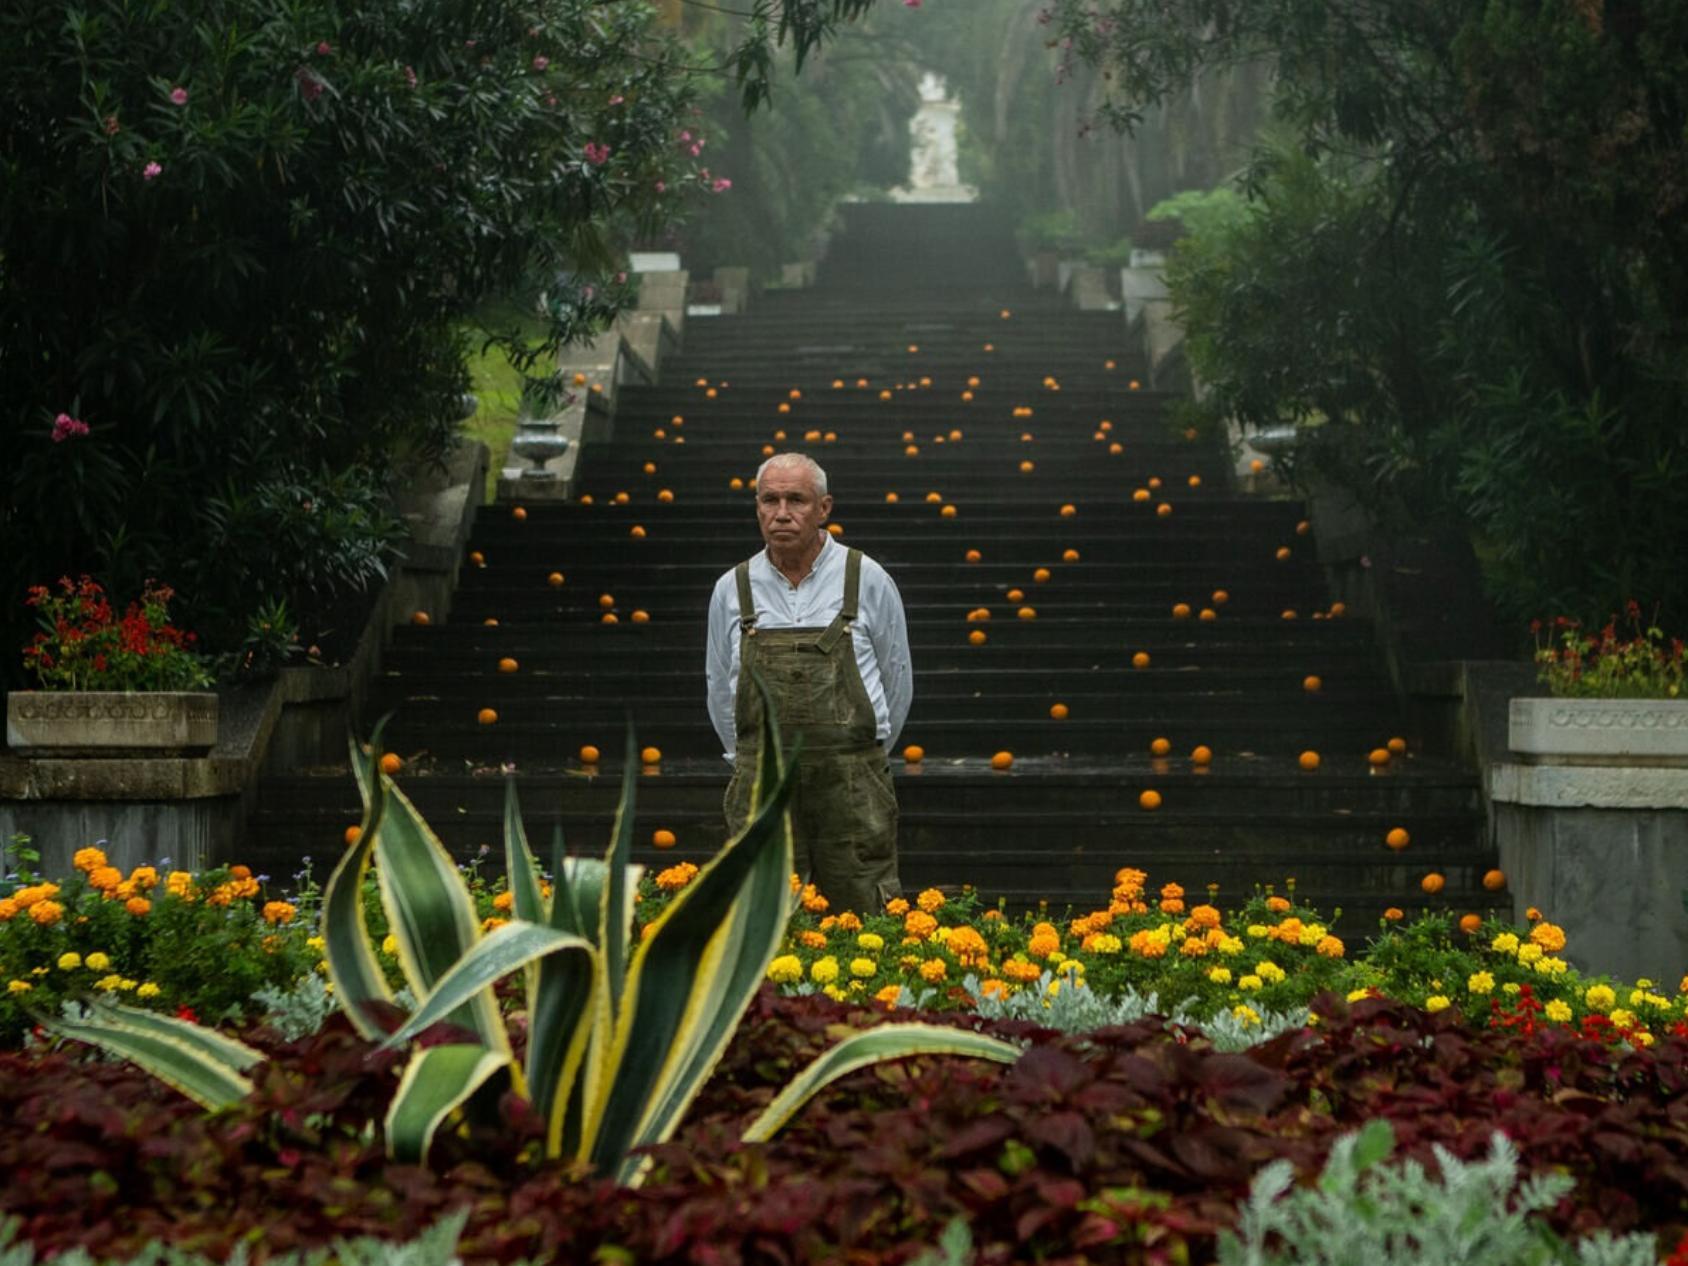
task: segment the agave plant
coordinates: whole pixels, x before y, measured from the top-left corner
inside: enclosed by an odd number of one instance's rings
[[[417,1048],[404,1070],[385,1122],[386,1150],[396,1159],[422,1162],[438,1125],[497,1077],[531,1101],[546,1122],[546,1155],[579,1158],[623,1183],[637,1185],[646,1163],[635,1150],[667,1140],[713,1070],[763,979],[793,910],[793,848],[786,810],[794,774],[781,751],[771,698],[764,695],[761,753],[748,821],[631,946],[632,904],[641,869],[630,862],[636,784],[632,735],[610,842],[602,860],[563,856],[560,833],[553,837],[549,896],[529,846],[513,782],[507,784],[504,841],[514,918],[483,935],[471,895],[450,855],[407,797],[380,770],[380,728],[366,750],[352,743],[352,766],[365,806],[361,835],[337,865],[323,893],[322,932],[336,999],[360,1034],[388,1049],[445,1022],[453,1040]],[[211,1110],[251,1093],[246,1071],[264,1058],[253,1048],[191,1023],[103,1002],[84,1021],[47,1020],[48,1028],[129,1058]],[[869,1063],[917,1054],[954,1054],[1013,1062],[1020,1048],[978,1033],[902,1022],[868,1029],[844,1039],[801,1071],[745,1131],[745,1141],[766,1141],[829,1082]],[[400,1014],[374,952],[359,894],[372,861],[402,970],[418,1005],[394,1030],[382,1018]],[[525,1059],[517,1061],[494,992],[496,982],[518,971],[523,975],[529,1026]]]

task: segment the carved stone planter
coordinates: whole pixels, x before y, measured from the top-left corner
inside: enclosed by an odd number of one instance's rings
[[[208,692],[17,692],[7,695],[7,745],[20,754],[38,756],[89,756],[200,755],[212,748],[217,738],[218,696]]]
[[[1531,764],[1548,764],[1688,768],[1688,700],[1530,698],[1512,698],[1509,716],[1509,742],[1514,753]]]

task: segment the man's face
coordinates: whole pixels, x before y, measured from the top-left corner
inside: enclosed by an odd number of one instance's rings
[[[758,483],[756,504],[759,524],[765,542],[779,552],[806,550],[812,547],[827,520],[833,504],[831,496],[817,496],[811,474],[801,468],[777,466],[766,470]]]

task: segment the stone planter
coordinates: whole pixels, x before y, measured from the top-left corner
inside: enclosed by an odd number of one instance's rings
[[[18,692],[7,695],[7,743],[16,753],[40,757],[81,756],[201,755],[216,744],[219,698],[212,692]]]
[[[1509,713],[1509,746],[1521,760],[1534,764],[1688,768],[1688,700],[1557,698],[1512,698]]]

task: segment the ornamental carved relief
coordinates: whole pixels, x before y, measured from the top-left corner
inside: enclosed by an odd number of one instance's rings
[[[1630,703],[1621,707],[1597,706],[1581,708],[1556,707],[1546,715],[1549,728],[1575,730],[1679,732],[1688,732],[1688,709],[1651,708],[1642,704]]]
[[[13,696],[14,714],[18,720],[126,723],[163,722],[182,715],[190,721],[214,721],[217,716],[216,695],[192,695],[184,700],[178,696],[129,693],[28,692]]]

